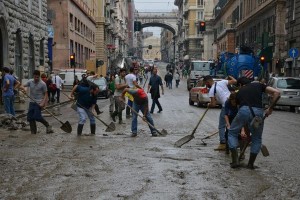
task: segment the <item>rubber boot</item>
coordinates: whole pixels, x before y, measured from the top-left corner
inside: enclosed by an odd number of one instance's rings
[[[230,163],[231,168],[237,168],[241,165],[239,165],[238,154],[237,149],[230,149],[232,159],[232,163]]]
[[[254,163],[256,159],[257,155],[258,154],[252,153],[250,153],[250,156],[249,161],[247,167],[249,169],[255,169]]]
[[[83,128],[84,124],[78,124],[77,130],[77,134],[79,137],[82,133]]]
[[[29,122],[31,133],[32,134],[36,134],[37,133],[37,129],[36,122],[35,121],[31,121]]]
[[[95,135],[96,128],[96,124],[91,124],[90,126],[91,134],[94,135]]]

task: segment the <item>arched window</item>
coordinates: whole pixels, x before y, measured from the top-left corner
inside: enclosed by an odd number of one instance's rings
[[[40,56],[39,60],[40,58],[40,64],[39,62],[40,66],[44,66],[44,39],[43,37],[40,41],[39,58]]]
[[[22,57],[22,40],[21,31],[19,28],[16,32],[15,50],[15,72],[17,77],[21,80],[23,79],[23,74]]]
[[[32,34],[30,32],[29,39],[29,47],[28,49],[29,53],[28,51],[29,58],[28,73],[28,78],[32,78],[33,77],[33,73],[35,69],[35,61],[34,46],[34,39]]]

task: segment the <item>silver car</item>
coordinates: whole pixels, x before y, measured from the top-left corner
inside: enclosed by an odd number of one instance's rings
[[[281,95],[281,97],[277,103],[277,105],[286,106],[290,106],[290,111],[294,112],[295,111],[295,107],[300,107],[300,78],[292,77],[273,77],[268,81],[268,86],[270,86],[279,90]],[[270,97],[269,96],[268,101],[270,101]]]

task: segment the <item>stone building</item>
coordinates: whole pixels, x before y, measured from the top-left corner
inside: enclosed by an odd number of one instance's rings
[[[291,1],[287,1],[287,5],[286,24],[286,33],[287,31],[286,40],[287,43],[285,51],[287,52],[292,48],[296,48],[299,52],[300,50],[300,31],[299,33],[300,27],[300,0],[289,0]],[[288,55],[286,55],[286,59],[284,60],[281,59],[279,63],[283,63],[285,60],[284,69],[284,74],[287,76],[294,76],[299,77],[300,75],[300,56],[294,59],[290,58],[287,58]]]
[[[172,61],[174,57],[173,40],[173,36],[172,32],[166,29],[162,29],[161,34],[161,60],[165,62],[170,62]]]
[[[48,71],[48,52],[46,43],[48,35],[47,34],[47,0],[26,0],[28,1],[20,0],[1,0],[0,3],[0,69],[4,66],[8,66],[14,69],[16,75],[19,79],[30,78],[32,77],[32,73],[35,69],[39,69],[43,71]]]
[[[160,38],[155,36],[150,36],[152,37],[145,38],[144,41],[144,47],[149,47],[147,46],[152,45],[152,49],[144,48],[143,49],[143,59],[146,60],[154,60],[156,59],[161,60],[161,56],[160,47],[161,46],[160,42]]]
[[[98,2],[97,0],[64,0],[56,1],[48,0],[48,20],[53,26],[54,32],[53,45],[52,43],[53,58],[52,67],[53,71],[57,71],[60,69],[65,69],[70,67],[70,55],[75,53],[76,68],[80,68],[84,69],[86,66],[86,60],[95,59],[96,56],[95,51],[95,44],[96,21]]]

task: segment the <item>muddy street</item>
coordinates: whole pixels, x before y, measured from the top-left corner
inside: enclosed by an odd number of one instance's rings
[[[71,123],[73,130],[71,134],[65,133],[61,130],[59,122],[50,117],[46,117],[55,130],[54,134],[46,134],[45,128],[40,123],[38,135],[33,135],[28,131],[19,130],[11,131],[0,129],[0,199],[99,199],[103,200],[118,199],[122,200],[139,199],[148,200],[159,199],[164,200],[169,199],[178,200],[222,199],[300,199],[300,179],[298,174],[300,170],[299,142],[300,114],[277,110],[266,120],[263,136],[263,143],[269,148],[270,157],[264,157],[259,153],[256,164],[259,168],[252,171],[244,168],[236,169],[231,169],[229,165],[231,158],[222,151],[214,151],[219,142],[217,134],[206,141],[206,147],[202,144],[201,139],[217,130],[220,109],[209,109],[198,129],[193,140],[179,148],[174,147],[174,143],[182,137],[191,133],[199,119],[206,109],[189,105],[185,79],[181,79],[180,86],[176,89],[173,81],[173,89],[165,89],[165,94],[159,99],[163,107],[163,112],[157,114],[157,107],[152,116],[156,127],[160,130],[165,129],[169,134],[165,137],[151,137],[150,131],[146,123],[138,118],[138,136],[134,138],[130,137],[131,119],[126,119],[123,111],[124,124],[116,124],[116,130],[112,132],[105,132],[106,127],[96,119],[97,127],[95,136],[90,136],[89,122],[85,124],[82,137],[77,137],[76,130],[78,117],[76,112],[71,109],[70,104],[61,106],[59,118],[63,121],[67,120]],[[98,116],[107,123],[112,122],[108,109],[109,99],[100,99],[98,104],[103,113]],[[166,72],[165,65],[161,63],[159,74],[163,77]],[[246,153],[246,158],[242,163],[248,163],[249,147]]]

